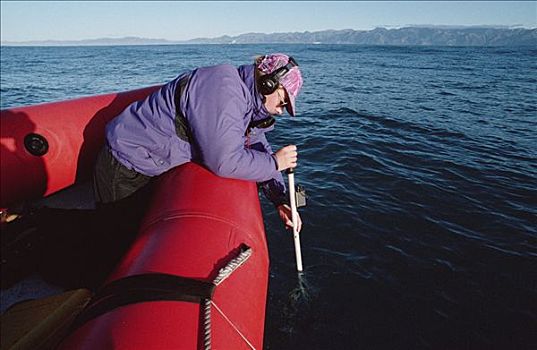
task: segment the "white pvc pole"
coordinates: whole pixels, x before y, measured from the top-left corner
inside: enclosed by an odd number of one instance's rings
[[[293,169],[289,169],[288,174],[288,183],[290,199],[291,211],[292,215],[293,231],[294,242],[295,248],[295,252],[297,268],[298,272],[303,272],[302,262],[301,249],[300,238],[298,230],[298,215],[296,201],[295,188],[294,173]]]

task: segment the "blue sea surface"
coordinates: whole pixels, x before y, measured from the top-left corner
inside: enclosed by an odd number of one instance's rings
[[[299,165],[294,178],[307,189],[308,206],[300,210],[304,224],[301,237],[305,275],[297,278],[292,235],[283,228],[272,206],[262,198],[271,262],[265,338],[265,349],[537,349],[537,47],[412,47],[333,45],[176,45],[168,46],[72,47],[1,47],[1,109],[11,107],[133,89],[167,82],[185,70],[200,66],[227,63],[238,65],[253,62],[254,56],[270,52],[284,52],[296,57],[306,82],[298,101],[298,117],[279,117],[274,131],[268,135],[274,149],[290,144],[299,146]]]

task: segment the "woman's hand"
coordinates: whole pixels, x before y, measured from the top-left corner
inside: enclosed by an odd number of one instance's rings
[[[298,158],[297,147],[294,145],[289,145],[284,147],[277,151],[274,155],[276,159],[278,166],[278,171],[282,171],[291,168],[295,168],[297,165],[297,156]]]
[[[277,210],[279,215],[285,226],[288,230],[293,228],[291,208],[287,205],[286,204],[282,204],[277,207]],[[302,222],[299,214],[297,211],[297,231],[300,232],[301,230]]]

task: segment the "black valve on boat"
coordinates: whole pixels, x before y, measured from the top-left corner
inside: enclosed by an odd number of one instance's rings
[[[35,156],[42,156],[46,154],[49,148],[49,144],[44,136],[34,133],[29,133],[31,134],[26,135],[24,139],[24,144],[27,151],[31,154]]]

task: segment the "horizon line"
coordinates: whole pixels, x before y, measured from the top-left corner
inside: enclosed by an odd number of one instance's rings
[[[128,36],[115,37],[111,36],[82,39],[39,39],[18,41],[6,40],[0,40],[0,44],[19,44],[36,43],[59,42],[79,42],[107,40],[138,39],[156,41],[167,42],[171,44],[178,43],[188,43],[189,41],[202,40],[211,40],[223,37],[237,37],[248,34],[264,34],[264,35],[296,33],[315,33],[327,31],[360,31],[365,32],[380,29],[394,30],[408,28],[427,28],[450,29],[476,28],[495,29],[525,29],[530,30],[537,29],[537,26],[529,27],[520,24],[510,25],[448,25],[410,24],[407,25],[380,25],[370,29],[355,29],[351,28],[339,29],[327,29],[312,31],[307,30],[303,31],[285,32],[273,32],[269,33],[263,32],[246,32],[235,35],[224,34],[219,36],[211,37],[197,37],[189,39],[172,39],[156,38],[137,36],[132,35]]]

